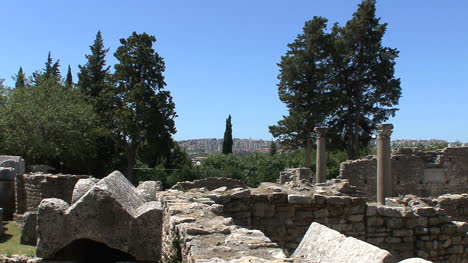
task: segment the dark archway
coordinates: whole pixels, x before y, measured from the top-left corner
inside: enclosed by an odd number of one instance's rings
[[[82,263],[96,262],[107,263],[114,263],[120,261],[135,261],[135,258],[129,254],[121,251],[117,249],[109,248],[106,244],[98,242],[88,239],[79,239],[75,240],[55,254],[54,260],[72,261]]]

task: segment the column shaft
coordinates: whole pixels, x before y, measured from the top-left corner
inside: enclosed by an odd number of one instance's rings
[[[393,128],[393,124],[379,124],[378,127],[377,152],[377,202],[385,205],[385,198],[392,196],[392,185],[391,162],[391,153],[390,136]]]

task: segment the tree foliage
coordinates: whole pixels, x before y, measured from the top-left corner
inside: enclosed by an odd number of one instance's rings
[[[98,117],[101,125],[105,131],[97,137],[95,142],[96,152],[95,158],[89,164],[93,169],[95,175],[99,177],[107,175],[111,171],[121,167],[124,159],[120,152],[124,149],[119,139],[121,139],[114,134],[115,124],[113,120],[115,95],[116,91],[111,80],[111,75],[109,71],[110,67],[106,65],[106,55],[109,49],[105,48],[101,32],[98,31],[95,39],[90,48],[91,54],[85,55],[87,62],[83,65],[79,65],[78,81],[77,85],[78,89],[84,96],[87,102],[93,106],[94,111]]]
[[[222,152],[224,154],[232,154],[233,152],[232,150],[233,146],[232,129],[231,116],[230,114],[226,120],[226,123],[224,135],[223,139]]]
[[[102,35],[100,31],[98,31],[95,39],[93,45],[90,46],[91,54],[85,55],[87,62],[85,65],[79,65],[80,72],[78,74],[79,82],[78,80],[77,86],[86,97],[87,99],[92,101],[92,103],[97,104],[97,102],[93,100],[97,100],[103,89],[107,86],[107,82],[109,78],[109,72],[110,66],[106,66],[106,55],[109,49],[105,49],[103,40]]]
[[[335,94],[338,99],[337,106],[330,121],[333,125],[334,129],[345,143],[347,152],[350,158],[354,159],[358,157],[360,149],[369,143],[372,134],[376,129],[376,124],[386,121],[390,116],[394,116],[397,109],[393,106],[398,104],[401,95],[400,80],[394,77],[395,60],[399,52],[395,49],[382,46],[382,39],[385,34],[387,23],[380,24],[380,19],[375,16],[375,0],[365,0],[358,7],[351,20],[343,27],[335,26],[333,29],[335,37],[334,70]]]
[[[158,144],[160,152],[169,152],[172,145],[171,135],[176,132],[174,121],[176,116],[174,103],[169,91],[164,90],[166,85],[163,74],[165,67],[163,59],[153,48],[153,43],[156,42],[156,38],[145,33],[139,34],[134,32],[129,38],[120,40],[121,45],[114,54],[120,63],[115,65],[115,71],[114,78],[116,82],[116,91],[115,98],[116,102],[115,115],[115,132],[126,145],[127,169],[127,175],[131,181],[133,177],[133,169],[136,163],[138,149],[151,148]]]
[[[4,152],[8,154],[22,155],[28,163],[35,163],[48,164],[57,167],[61,160],[67,170],[77,172],[88,172],[85,167],[89,157],[94,154],[94,139],[100,131],[96,117],[91,106],[86,103],[81,95],[76,90],[65,89],[57,83],[55,78],[43,80],[36,85],[27,86],[23,88],[10,90],[6,104],[1,110],[1,117],[0,127],[4,140]]]
[[[383,122],[395,114],[396,110],[393,106],[397,104],[401,94],[400,81],[394,77],[395,59],[398,55],[398,50],[382,46],[382,39],[387,25],[378,23],[380,19],[375,17],[375,0],[364,0],[359,6],[352,19],[343,27],[335,24],[330,32],[326,31],[327,27],[327,19],[316,17],[305,23],[302,34],[298,35],[294,42],[288,45],[289,49],[279,64],[280,69],[278,89],[280,100],[284,102],[288,108],[289,114],[279,121],[277,125],[270,126],[270,132],[287,147],[304,147],[306,151],[306,166],[310,165],[311,138],[315,137],[313,127],[325,125],[331,128],[329,134],[335,147],[339,149],[346,149],[349,158],[354,159],[358,157],[360,150],[368,144],[377,124]]]

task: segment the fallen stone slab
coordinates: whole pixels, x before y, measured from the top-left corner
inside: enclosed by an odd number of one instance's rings
[[[304,237],[292,256],[294,263],[308,263],[312,262],[329,263],[395,263],[398,261],[387,251],[360,240],[356,239],[352,237],[348,237],[338,232],[320,224],[313,222],[310,226]]]

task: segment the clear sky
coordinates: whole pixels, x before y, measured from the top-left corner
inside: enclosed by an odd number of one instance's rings
[[[106,1],[88,0],[72,1],[54,0],[32,1],[3,1],[0,5],[0,34],[2,38],[0,46],[0,78],[6,78],[6,85],[13,85],[13,77],[21,65],[28,75],[44,66],[48,52],[61,61],[63,76],[69,64],[76,75],[79,64],[83,64],[98,30],[102,31],[105,44],[110,50],[107,59],[112,66],[116,61],[113,54],[119,45],[119,39],[128,37],[133,31],[149,33],[157,37],[155,48],[165,60],[167,89],[172,92],[179,116],[176,120],[177,133],[174,139],[207,138],[222,138],[228,113],[232,115],[233,136],[240,138],[272,139],[267,126],[277,123],[287,111],[278,98],[277,89],[278,62],[287,49],[287,45],[301,32],[305,21],[317,16],[327,17],[331,24],[335,22],[343,24],[350,19],[360,0],[240,0],[232,1],[208,0],[190,1],[170,0]],[[395,125],[393,139],[439,139],[468,141],[468,1],[452,0],[379,0],[376,14],[389,24],[383,43],[400,51],[396,67],[396,76],[401,78],[402,96],[396,117],[388,121]]]

